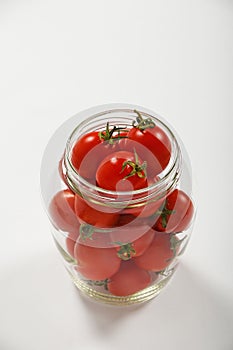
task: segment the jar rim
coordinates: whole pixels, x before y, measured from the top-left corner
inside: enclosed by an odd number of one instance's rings
[[[145,193],[156,193],[160,192],[166,188],[173,188],[172,180],[169,178],[174,178],[174,184],[177,183],[180,176],[181,166],[181,150],[176,137],[171,129],[159,118],[162,118],[153,112],[144,110],[143,107],[136,106],[136,108],[126,108],[123,103],[122,108],[118,106],[110,108],[105,108],[108,106],[104,105],[102,111],[100,111],[91,115],[77,125],[68,138],[65,149],[64,163],[68,182],[74,191],[80,193],[79,189],[75,186],[75,182],[86,188],[90,194],[96,193],[97,192],[100,197],[102,196],[106,199],[123,198],[129,196],[139,196]],[[157,123],[161,124],[172,141],[172,151],[174,156],[170,158],[170,160],[168,164],[162,172],[158,174],[159,178],[157,181],[144,188],[128,191],[116,191],[108,190],[93,184],[80,175],[71,162],[71,152],[75,135],[76,135],[77,131],[84,127],[86,124],[96,120],[96,118],[101,117],[107,114],[122,113],[135,114],[135,110],[145,117],[150,118]],[[125,120],[125,116],[121,118]]]

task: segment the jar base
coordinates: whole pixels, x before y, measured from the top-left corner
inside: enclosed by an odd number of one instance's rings
[[[95,301],[100,302],[111,305],[122,306],[141,304],[142,303],[150,300],[157,296],[164,287],[165,287],[172,277],[178,266],[178,260],[174,259],[172,263],[163,271],[156,273],[151,272],[152,280],[152,284],[148,287],[142,290],[131,295],[125,296],[116,296],[110,293],[104,288],[104,284],[96,284],[94,285],[88,284],[92,281],[85,280],[79,273],[78,275],[76,267],[77,265],[77,261],[61,247],[65,247],[65,243],[59,240],[59,237],[56,236],[55,232],[52,231],[54,240],[57,247],[63,259],[63,263],[65,268],[74,284],[82,294],[90,298]],[[105,282],[103,281],[96,281],[99,282]]]
[[[122,306],[133,305],[143,303],[150,300],[158,295],[163,288],[164,288],[171,278],[174,272],[174,270],[169,276],[154,284],[138,292],[131,295],[125,296],[115,296],[111,294],[100,292],[87,285],[86,283],[70,274],[74,284],[78,289],[82,293],[93,300],[107,304],[111,305]]]

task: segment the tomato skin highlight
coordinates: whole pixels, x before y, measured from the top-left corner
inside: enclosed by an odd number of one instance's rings
[[[61,231],[72,232],[77,231],[79,228],[80,224],[75,214],[74,205],[75,199],[75,195],[71,190],[67,189],[66,190],[62,190],[57,193],[52,199],[49,206],[49,211],[50,217],[54,226],[58,229],[63,230]]]
[[[84,277],[93,280],[103,280],[109,278],[113,275],[119,270],[121,262],[120,258],[118,257],[114,248],[97,248],[86,246],[77,242],[74,248],[74,254],[78,264],[77,267],[77,271],[81,273]]]
[[[170,240],[171,236],[169,234],[165,233],[156,232],[153,240],[151,244],[144,254],[140,256],[133,259],[136,265],[141,268],[150,271],[158,272],[164,270],[171,262],[174,256],[174,253],[172,249]]]
[[[162,232],[172,233],[173,232],[180,232],[186,230],[189,226],[191,222],[192,218],[194,214],[194,208],[193,204],[191,200],[186,193],[178,189],[176,189],[168,195],[166,199],[164,208],[162,209],[162,213],[159,217],[154,227],[155,230]]]
[[[151,278],[150,274],[146,271],[138,267],[131,261],[123,261],[120,268],[118,272],[110,278],[108,285],[108,289],[111,294],[118,296],[125,296],[133,294],[149,286],[151,282]]]
[[[136,162],[134,153],[125,151],[117,151],[119,152],[112,153],[102,160],[97,170],[96,175],[96,179],[98,186],[104,189],[115,191],[129,191],[136,190],[142,188],[147,187],[147,181],[146,174],[143,170],[139,173],[133,174],[135,175],[129,176],[133,169],[131,165],[127,164],[124,169],[124,164],[126,161],[135,163]],[[142,161],[143,160],[139,159],[139,164],[142,165]]]

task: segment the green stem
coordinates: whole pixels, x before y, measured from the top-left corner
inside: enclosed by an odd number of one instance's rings
[[[109,122],[107,122],[105,130],[98,133],[100,140],[108,141],[110,145],[111,144],[112,144],[118,140],[122,138],[129,138],[126,136],[121,136],[120,133],[121,131],[125,131],[128,130],[122,127],[118,127],[114,126],[113,127],[110,131],[109,124]],[[114,133],[117,132],[118,132],[118,136],[116,137],[114,137]]]
[[[155,123],[153,121],[150,117],[143,119],[141,113],[136,110],[133,111],[137,114],[136,121],[133,121],[132,125],[137,128],[141,130],[144,130],[149,128],[153,128],[155,127]]]
[[[136,252],[132,244],[133,243],[124,243],[117,241],[118,242],[113,242],[113,244],[116,244],[120,246],[120,248],[117,253],[118,257],[125,261],[126,261],[132,258],[136,253]]]
[[[102,233],[111,232],[111,230],[109,229],[99,229],[89,224],[81,224],[79,229],[80,235],[80,239],[84,241],[87,239],[93,240],[93,237],[92,237],[95,232]]]
[[[135,149],[134,150],[135,162],[128,160],[123,163],[121,172],[123,172],[128,164],[132,169],[130,173],[124,177],[126,179],[132,176],[137,175],[141,178],[145,178],[147,176],[146,171],[147,164],[145,160],[141,165],[139,162],[138,156]]]
[[[167,227],[168,220],[170,215],[174,214],[176,212],[175,210],[171,210],[167,208],[167,200],[165,200],[165,205],[160,209],[156,211],[154,215],[160,215],[161,219],[162,227],[165,228]]]

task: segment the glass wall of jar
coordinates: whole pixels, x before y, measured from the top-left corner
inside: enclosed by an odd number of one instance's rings
[[[53,236],[66,268],[76,286],[85,294],[99,301],[117,305],[125,305],[143,302],[155,297],[167,283],[173,274],[189,240],[194,220],[195,212],[192,191],[192,181],[190,161],[181,140],[171,126],[161,117],[143,107],[123,104],[112,104],[95,107],[77,114],[62,125],[51,138],[44,153],[41,169],[41,186],[43,199],[50,222]]]

